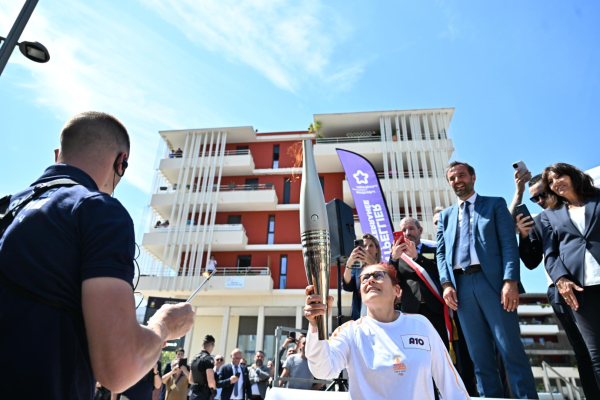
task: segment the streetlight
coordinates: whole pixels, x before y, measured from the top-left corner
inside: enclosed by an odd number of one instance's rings
[[[27,0],[7,37],[0,37],[0,42],[4,42],[0,49],[0,75],[1,75],[15,47],[18,46],[22,54],[27,58],[35,62],[42,63],[49,61],[50,57],[49,53],[45,46],[38,42],[25,42],[18,43],[18,40],[24,29],[39,0]]]

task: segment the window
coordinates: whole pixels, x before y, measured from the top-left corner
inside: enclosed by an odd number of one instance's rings
[[[278,145],[274,145],[273,150],[273,164],[272,168],[275,169],[277,169],[279,165],[279,152],[280,146]]]
[[[237,265],[237,269],[245,269],[250,268],[251,264],[251,255],[238,255]]]
[[[227,224],[232,225],[241,224],[241,215],[229,215],[228,217]]]
[[[245,151],[249,150],[249,146],[237,146],[236,149],[236,151],[241,152],[245,152]]]
[[[239,323],[237,343],[237,347],[242,350],[243,356],[247,359],[252,359],[256,350],[257,331],[258,319],[256,316],[239,316]]]
[[[280,278],[279,289],[285,289],[286,287],[287,275],[287,262],[288,256],[286,255],[281,255],[280,260]]]
[[[284,189],[283,200],[283,204],[290,204],[290,196],[291,184],[291,180],[292,179],[288,178],[284,180]]]
[[[258,178],[255,178],[251,179],[247,179],[245,180],[246,190],[256,190],[258,187],[259,182]]]
[[[274,239],[275,221],[275,217],[274,215],[270,215],[268,221],[268,231],[267,244],[274,244]]]
[[[325,191],[324,190],[324,176],[320,176],[319,179],[323,193],[323,195]]]

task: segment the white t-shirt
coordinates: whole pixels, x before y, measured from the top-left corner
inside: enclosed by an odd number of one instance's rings
[[[212,260],[209,260],[207,268],[207,271],[211,271],[211,272],[216,269],[217,262],[218,261],[210,259]]]
[[[455,369],[442,341],[430,322],[423,316],[415,314],[404,314],[400,312],[396,321],[388,323],[381,323],[368,316],[344,324],[333,333],[329,340],[318,341],[318,334],[309,329],[306,344],[306,353],[311,371],[316,379],[335,379],[345,367],[348,372],[349,392],[351,400],[396,399],[434,400],[432,377],[445,400],[470,399],[462,380]]]
[[[600,266],[598,262],[586,248],[584,262],[584,279],[583,286],[590,286],[600,284]],[[580,208],[569,209],[569,214],[571,219],[574,224],[583,235],[585,232],[585,207],[578,207]]]

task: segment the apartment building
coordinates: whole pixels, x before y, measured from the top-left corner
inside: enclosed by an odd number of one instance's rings
[[[413,216],[422,221],[426,239],[435,239],[432,212],[436,206],[447,207],[454,203],[454,196],[445,180],[444,170],[454,150],[448,132],[454,108],[407,110],[313,115],[316,132],[301,131],[259,133],[251,127],[191,129],[160,132],[160,143],[152,192],[143,226],[140,290],[147,296],[187,298],[202,281],[212,255],[216,261],[217,272],[192,302],[196,312],[196,323],[184,342],[189,354],[198,352],[203,336],[211,333],[216,339],[216,352],[228,355],[233,348],[240,347],[249,358],[257,348],[264,350],[269,358],[275,356],[275,326],[301,328],[307,325],[302,312],[306,280],[300,243],[299,208],[301,169],[295,162],[301,139],[313,138],[315,158],[326,202],[338,198],[355,208],[349,188],[335,149],[340,148],[358,153],[368,158],[377,170],[395,226],[404,216]],[[350,315],[351,297],[348,292],[342,296],[343,314]],[[336,289],[336,269],[332,268],[330,289]],[[361,234],[360,224],[355,217],[355,233]]]
[[[578,392],[559,379],[559,375],[568,380],[582,391],[574,352],[561,325],[548,301],[546,293],[525,293],[520,296],[520,304],[517,310],[518,311],[521,334],[521,339],[525,347],[525,351],[530,361],[539,391],[546,391],[562,393],[565,399],[576,400],[583,398]],[[552,367],[544,372],[543,361]]]

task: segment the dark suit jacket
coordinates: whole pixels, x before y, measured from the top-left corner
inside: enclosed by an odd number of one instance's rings
[[[544,246],[545,266],[552,280],[556,282],[560,277],[564,276],[579,286],[583,288],[584,274],[584,263],[585,251],[588,250],[596,260],[600,262],[600,206],[600,190],[594,197],[585,200],[585,232],[581,233],[571,220],[567,207],[563,205],[556,209],[546,209],[541,215],[542,230],[544,234],[543,240]],[[581,292],[575,291],[578,301],[581,301]],[[556,297],[564,302],[562,296]]]
[[[520,267],[518,245],[516,239],[514,221],[503,198],[478,195],[474,203],[473,226],[473,235],[475,243],[475,249],[485,276],[497,293],[501,292],[505,280],[513,280],[518,282],[519,293],[525,293],[520,281]],[[457,290],[453,272],[453,263],[455,246],[457,242],[458,204],[441,211],[438,223],[437,242],[437,262],[441,284],[449,280]]]
[[[524,264],[528,269],[532,270],[538,267],[543,260],[543,245],[542,240],[543,236],[541,218],[541,213],[533,217],[534,225],[534,229],[529,232],[529,236],[523,240],[519,235],[519,255]]]
[[[218,374],[217,383],[217,387],[222,389],[221,396],[221,400],[230,400],[233,390],[234,385],[232,385],[229,378],[234,375],[231,363],[222,366]],[[243,388],[238,388],[238,390],[242,390],[242,393],[244,393],[246,399],[252,399],[252,382],[250,382],[248,369],[246,367],[237,365],[241,370],[243,378]]]
[[[417,313],[421,305],[422,300],[427,305],[429,309],[436,313],[443,314],[443,305],[429,289],[413,269],[405,262],[401,259],[394,261],[390,259],[390,263],[399,273],[398,277],[400,286],[402,290],[402,294],[400,306],[402,312],[409,313]],[[423,267],[433,279],[435,283],[439,283],[439,273],[435,256],[436,248],[422,244],[416,263]],[[432,258],[425,257],[425,254],[432,255]]]
[[[350,319],[355,321],[359,319],[361,310],[362,302],[360,292],[360,288],[359,277],[362,270],[361,268],[351,270],[351,278],[350,283],[346,284],[343,278],[342,281],[342,287],[344,291],[351,292],[353,293],[352,298],[352,314]]]

